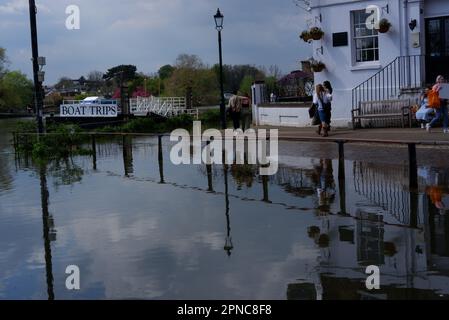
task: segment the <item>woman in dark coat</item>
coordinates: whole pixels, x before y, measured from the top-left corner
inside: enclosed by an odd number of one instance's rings
[[[331,113],[332,109],[331,101],[330,100],[326,102],[325,108],[326,118],[327,130],[330,130],[331,117]],[[330,82],[329,81],[325,81],[324,80],[323,85],[326,91],[326,93],[332,96],[333,92],[333,89]]]

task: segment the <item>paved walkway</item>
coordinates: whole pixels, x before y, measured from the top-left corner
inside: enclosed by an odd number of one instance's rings
[[[388,142],[410,142],[441,145],[449,145],[449,134],[444,134],[442,128],[434,128],[431,133],[419,128],[406,128],[358,129],[356,130],[336,128],[329,132],[329,138],[321,138],[332,140],[332,139],[365,140],[376,140]],[[303,128],[283,127],[279,127],[259,126],[258,128],[272,129],[275,128],[279,129],[279,139],[299,139],[320,138],[320,137],[316,132],[316,127]]]

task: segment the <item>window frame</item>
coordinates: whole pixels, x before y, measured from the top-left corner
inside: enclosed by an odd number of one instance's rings
[[[365,10],[351,10],[350,13],[351,37],[352,66],[356,67],[371,66],[380,64],[380,49],[379,34],[377,30],[372,35],[358,36],[356,34],[356,14],[365,13]],[[368,51],[372,52],[375,59],[376,57],[376,50],[377,52],[377,59],[364,61],[357,61],[357,55],[359,50],[361,54]],[[365,39],[373,39],[373,46],[367,49],[357,48],[357,42]],[[362,55],[360,60],[363,60]],[[375,45],[377,40],[377,46]]]

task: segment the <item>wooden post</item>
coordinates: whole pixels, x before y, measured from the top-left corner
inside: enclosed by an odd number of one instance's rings
[[[97,170],[97,166],[96,149],[96,136],[94,135],[92,135],[92,149],[93,165],[93,170]]]

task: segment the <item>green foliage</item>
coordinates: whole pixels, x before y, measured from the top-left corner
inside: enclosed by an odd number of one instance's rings
[[[248,65],[224,65],[223,70],[224,88],[225,92],[230,92],[232,93],[238,91],[241,87],[242,82],[245,77],[249,76],[256,80],[264,80],[265,76],[264,72],[254,66]],[[214,65],[213,69],[219,83],[219,65]]]
[[[218,109],[210,109],[212,110],[208,110],[201,114],[200,114],[199,118],[202,122],[206,123],[215,124],[220,122],[220,110]]]
[[[135,133],[142,133],[146,132],[149,133],[154,132],[157,127],[157,125],[155,121],[151,118],[137,118],[131,120],[125,124],[120,127],[120,132]]]
[[[251,87],[254,82],[255,79],[250,75],[248,75],[244,77],[241,82],[240,89],[241,94],[245,94],[249,95],[251,92]]]
[[[120,65],[109,69],[103,77],[105,79],[110,79],[114,78],[117,79],[121,79],[122,75],[119,73],[123,73],[123,81],[130,81],[136,78],[137,74],[136,76],[137,67],[133,65]]]
[[[165,93],[170,96],[185,96],[189,88],[191,89],[195,105],[205,105],[211,103],[217,103],[219,94],[218,85],[216,77],[212,69],[206,67],[197,56],[183,54],[178,57],[176,65],[176,68],[170,78],[167,79],[165,84],[166,91]]]
[[[88,136],[80,134],[82,130],[81,128],[75,125],[52,125],[47,128],[47,132],[48,134],[40,136],[39,138],[35,135],[36,129],[30,124],[21,123],[16,127],[17,137],[17,151],[22,153],[31,154],[33,158],[45,161],[50,160],[64,158],[74,155],[83,154],[90,154],[90,151],[81,147],[87,140]],[[27,122],[31,124],[35,122]]]
[[[173,73],[175,69],[174,67],[168,64],[163,66],[158,70],[158,74],[162,81],[170,77]]]
[[[76,96],[75,94],[74,100],[83,100],[91,95],[87,94],[77,94]]]
[[[31,104],[33,99],[33,83],[22,73],[18,71],[11,71],[5,73],[0,79],[0,110],[7,111],[11,110],[16,111],[25,111],[27,105]]]

